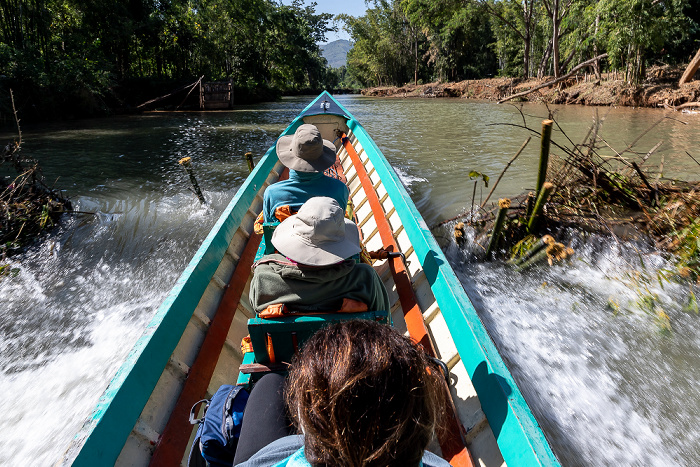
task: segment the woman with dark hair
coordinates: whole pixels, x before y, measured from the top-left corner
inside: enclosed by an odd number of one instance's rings
[[[247,466],[414,466],[437,467],[450,466],[447,462],[425,449],[439,427],[445,401],[440,369],[433,365],[422,349],[391,327],[373,322],[359,320],[342,322],[322,329],[309,339],[292,363],[286,383],[280,375],[269,374],[260,380],[251,394],[245,413],[234,465]],[[300,435],[293,435],[288,420],[279,413],[283,385],[288,413]]]

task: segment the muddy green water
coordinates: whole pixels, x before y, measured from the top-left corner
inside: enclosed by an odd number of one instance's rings
[[[24,151],[40,161],[47,179],[70,194],[77,210],[98,214],[69,216],[58,230],[15,261],[20,275],[0,281],[0,413],[0,465],[50,465],[58,461],[146,324],[248,173],[242,156],[247,150],[261,156],[311,98],[301,97],[219,113],[168,113],[23,127]],[[449,239],[450,224],[435,233],[563,465],[699,465],[700,413],[700,317],[693,311],[684,311],[691,290],[686,286],[657,283],[655,272],[669,266],[668,260],[642,242],[621,244],[609,239],[568,234],[564,239],[576,249],[576,259],[568,265],[515,274],[501,265],[474,261],[470,248],[460,249]],[[474,185],[467,173],[473,169],[495,179],[529,134],[522,124],[537,130],[550,110],[570,140],[580,142],[595,119],[596,108],[517,106],[459,100],[370,99],[357,96],[338,97],[366,128],[398,173],[429,226],[470,208]],[[700,161],[700,114],[672,114],[658,109],[601,109],[596,110],[604,121],[601,133],[610,147],[620,151],[636,140],[636,151],[646,153],[661,140],[659,150],[646,164],[657,168],[663,159],[664,176],[698,180],[700,168],[686,153]],[[509,169],[492,198],[517,195],[535,185],[539,141],[535,139]],[[188,189],[188,180],[176,161],[190,155],[209,205],[202,208]],[[655,316],[661,309],[670,316],[673,332],[663,333]],[[476,203],[491,190],[478,184]],[[556,128],[553,139],[563,144],[565,135]]]

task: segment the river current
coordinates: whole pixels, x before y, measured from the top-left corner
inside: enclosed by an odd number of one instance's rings
[[[67,191],[79,213],[65,217],[58,229],[14,260],[17,275],[0,279],[0,434],[0,465],[51,465],[58,461],[157,308],[248,173],[243,153],[261,156],[312,97],[299,97],[219,113],[159,113],[22,128],[24,153],[39,160],[48,182]],[[572,262],[516,273],[499,263],[476,261],[469,248],[459,248],[450,237],[451,224],[434,231],[563,466],[605,465],[700,465],[700,383],[700,316],[688,306],[693,287],[659,281],[656,273],[672,264],[644,241],[628,242],[570,232],[563,240],[577,251]],[[537,129],[550,111],[570,140],[580,142],[597,115],[605,120],[600,131],[609,146],[620,151],[632,143],[641,154],[663,142],[647,164],[664,166],[664,175],[700,180],[700,168],[687,154],[700,160],[700,114],[675,114],[655,109],[619,109],[533,105],[517,106],[459,100],[376,99],[340,95],[339,100],[361,122],[394,167],[429,226],[470,209],[475,182],[477,204],[491,188],[469,179],[469,170],[487,174],[492,184],[529,134],[517,124]],[[539,144],[533,140],[504,176],[491,200],[519,194],[535,185]],[[202,207],[188,188],[188,178],[176,161],[189,155],[208,204]],[[665,330],[658,317],[661,310],[670,318],[671,330]],[[552,138],[563,144],[566,137],[556,128]],[[13,136],[5,130],[3,141]]]

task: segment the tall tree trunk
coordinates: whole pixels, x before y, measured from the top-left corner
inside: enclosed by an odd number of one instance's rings
[[[523,74],[524,78],[530,78],[530,59],[529,61],[530,55],[531,40],[528,33],[527,34],[524,41],[524,49],[523,70]]]
[[[599,27],[600,17],[599,12],[596,16],[595,25],[595,34],[596,40],[595,38],[593,46],[594,52],[594,56],[599,56],[598,47],[597,36]],[[601,81],[601,72],[600,61],[596,60],[593,65],[594,70],[596,78],[596,80]]]
[[[559,12],[560,8],[560,0],[552,0],[552,58],[554,75],[555,79],[561,76],[560,67],[559,36],[560,34],[560,22],[561,20]]]
[[[416,33],[415,40],[415,55],[414,76],[414,83],[417,87],[417,78],[419,61],[418,60],[418,46],[417,35]]]
[[[547,45],[547,47],[543,55],[538,71],[538,78],[541,79],[546,75],[547,68],[551,54],[552,46],[551,40]]]

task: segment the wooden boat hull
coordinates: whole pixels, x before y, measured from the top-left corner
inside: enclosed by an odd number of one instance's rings
[[[255,316],[247,297],[250,269],[261,237],[253,233],[253,223],[262,206],[264,188],[278,180],[284,170],[272,146],[245,181],[173,288],[103,395],[90,420],[79,433],[63,462],[79,466],[108,465],[184,465],[195,430],[188,423],[189,408],[198,400],[212,395],[220,385],[234,383],[243,358],[238,344],[247,332],[247,320]],[[348,184],[363,242],[370,251],[389,246],[404,254],[406,262],[399,258],[377,261],[374,266],[389,292],[394,325],[429,347],[448,365],[452,379],[451,391],[459,423],[463,428],[472,458],[482,465],[543,466],[559,465],[542,432],[458,280],[395,172],[362,126],[327,93],[322,93],[282,133],[291,135],[301,123],[315,123],[326,140],[335,141],[343,174]],[[344,139],[337,138],[338,132],[348,136]]]

